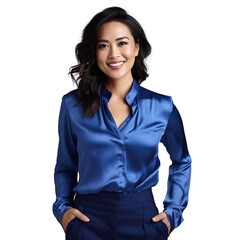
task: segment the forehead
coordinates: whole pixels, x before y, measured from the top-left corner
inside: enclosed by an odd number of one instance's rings
[[[97,38],[100,39],[115,39],[119,37],[126,36],[130,38],[134,38],[133,37],[128,26],[126,24],[116,21],[110,21],[112,22],[108,22],[101,25],[98,31],[98,33]]]

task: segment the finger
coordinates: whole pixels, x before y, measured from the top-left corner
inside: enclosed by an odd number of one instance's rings
[[[76,208],[73,212],[74,216],[85,222],[89,222],[90,220],[88,217],[77,209]]]
[[[161,212],[161,213],[153,217],[152,220],[155,222],[157,222],[161,220],[164,222],[164,225],[165,223],[168,229],[168,236],[169,236],[171,228],[171,226],[167,216],[165,212]]]
[[[165,214],[166,213],[162,212],[161,213],[153,217],[152,220],[155,222],[157,222],[165,218]]]

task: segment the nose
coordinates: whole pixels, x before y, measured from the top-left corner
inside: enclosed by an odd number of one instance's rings
[[[120,52],[117,46],[116,45],[112,45],[109,50],[109,57],[108,55],[109,59],[113,59],[119,57],[120,56]]]

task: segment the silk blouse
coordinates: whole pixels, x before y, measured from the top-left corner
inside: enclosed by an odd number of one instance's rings
[[[188,203],[191,171],[191,158],[189,154],[182,121],[180,114],[173,102],[172,97],[155,92],[140,86],[134,78],[131,88],[125,98],[132,111],[118,128],[107,105],[112,95],[105,85],[100,90],[100,107],[94,116],[85,118],[83,108],[78,104],[77,90],[73,90],[65,94],[62,98],[58,122],[58,129],[59,139],[56,164],[54,171],[54,177],[56,200],[53,204],[53,213],[60,224],[64,213],[72,207],[73,199],[76,192],[80,194],[89,194],[104,191],[125,193],[141,191],[155,186],[158,182],[158,173],[161,162],[158,156],[158,147],[160,142],[165,146],[172,162],[169,168],[169,172],[166,195],[163,203],[164,211],[167,215],[171,225],[171,231],[180,225],[183,220],[182,214]]]

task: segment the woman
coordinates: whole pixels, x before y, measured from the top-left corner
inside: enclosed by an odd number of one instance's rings
[[[187,206],[191,169],[191,159],[188,151],[181,117],[171,97],[154,92],[140,86],[140,83],[148,77],[144,60],[151,53],[151,47],[140,24],[122,8],[110,7],[95,15],[85,28],[83,32],[82,40],[76,47],[76,56],[79,64],[70,69],[71,78],[77,83],[77,89],[65,94],[62,99],[59,120],[59,142],[57,160],[54,177],[56,190],[56,200],[53,206],[54,215],[62,226],[68,239],[108,240],[142,240],[167,239],[170,233],[183,222],[182,213]],[[163,142],[173,162],[169,169],[168,188],[164,202],[164,210],[160,214],[155,203],[151,187],[157,184],[160,164],[158,157],[158,143]]]

